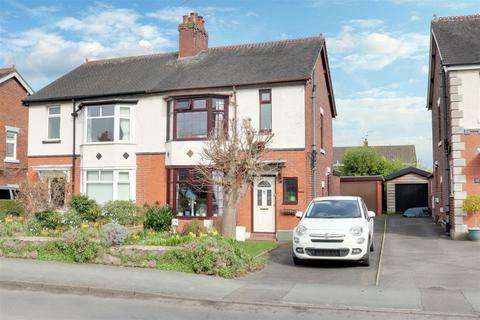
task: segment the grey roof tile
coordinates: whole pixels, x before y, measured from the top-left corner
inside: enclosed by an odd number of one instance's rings
[[[437,42],[443,60],[446,65],[480,64],[480,15],[472,15],[470,16],[446,17],[433,19],[431,24],[433,33]]]
[[[70,99],[121,94],[158,92],[185,89],[203,88],[258,83],[308,79],[313,69],[324,42],[322,37],[307,38],[256,44],[214,48],[201,52],[197,56],[178,59],[178,52],[143,56],[119,58],[87,62],[48,85],[31,96],[25,99],[26,103],[33,102]]]

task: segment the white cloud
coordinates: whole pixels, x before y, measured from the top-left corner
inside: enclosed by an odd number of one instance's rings
[[[421,73],[424,75],[428,75],[429,71],[429,69],[428,65],[422,65],[421,68]]]
[[[338,117],[334,122],[334,135],[335,145],[359,145],[368,131],[370,144],[374,145],[389,144],[415,144],[418,157],[426,164],[431,164],[431,116],[425,107],[425,96],[409,96],[396,91],[383,88],[373,88],[365,91],[358,92],[351,96],[344,98],[337,98],[336,102],[339,113]],[[398,87],[397,83],[390,87]]]
[[[54,24],[11,34],[0,38],[0,46],[6,50],[0,50],[0,59],[7,65],[15,64],[36,89],[42,86],[82,63],[87,58],[92,59],[153,53],[174,47],[172,43],[157,26],[140,22],[142,17],[138,12],[125,9],[118,9],[108,6],[98,4],[94,7],[89,7],[84,15],[65,17]]]
[[[419,33],[395,31],[388,31],[382,20],[351,20],[344,25],[338,35],[333,37],[327,37],[327,44],[330,50],[332,57],[332,67],[340,67],[349,72],[357,70],[380,70],[400,59],[423,59],[428,48],[428,35]]]
[[[182,21],[182,17],[183,15],[187,15],[191,12],[196,11],[192,8],[179,6],[181,7],[167,7],[148,14],[145,16],[158,19],[164,21],[170,22],[179,23]]]

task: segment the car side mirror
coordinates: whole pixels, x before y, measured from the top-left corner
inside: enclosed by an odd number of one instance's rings
[[[371,211],[368,211],[368,218],[374,218],[376,216],[375,212]]]
[[[303,216],[303,212],[302,211],[298,211],[295,213],[295,217],[299,219],[301,219]]]

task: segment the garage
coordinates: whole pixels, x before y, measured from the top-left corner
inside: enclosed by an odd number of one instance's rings
[[[431,175],[429,172],[412,167],[409,167],[386,176],[385,176],[387,212],[403,212],[409,208],[420,207],[428,207],[429,203],[428,191],[429,179]]]

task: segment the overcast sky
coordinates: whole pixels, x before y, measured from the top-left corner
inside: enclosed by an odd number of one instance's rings
[[[177,50],[178,33],[177,27],[182,15],[194,10],[205,17],[210,46],[217,46],[313,36],[323,33],[326,38],[336,101],[339,115],[334,121],[334,145],[359,145],[367,133],[370,144],[416,144],[418,157],[425,166],[431,166],[431,131],[430,114],[425,110],[430,19],[435,13],[439,16],[480,13],[480,0],[366,0],[224,1],[179,0],[115,1],[40,1],[0,0],[0,66],[15,65],[30,84],[37,90],[82,63],[86,58],[93,59]]]

